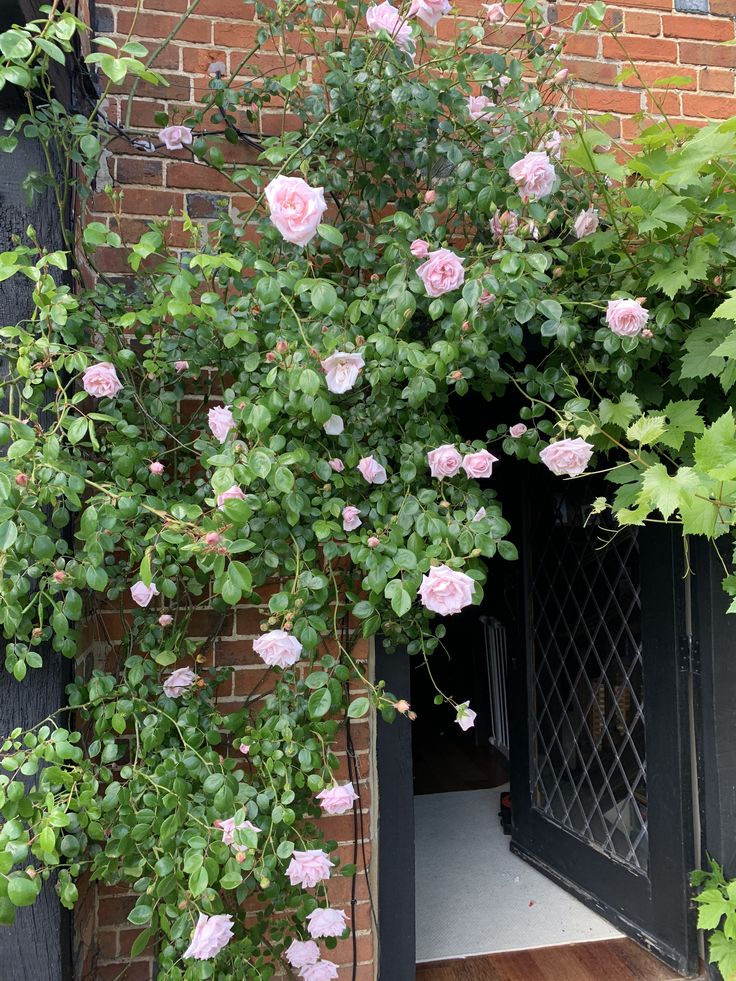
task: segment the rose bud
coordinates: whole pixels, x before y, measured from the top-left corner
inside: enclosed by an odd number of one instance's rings
[[[276,343],[276,351],[281,354],[285,354],[288,350],[288,344],[285,340],[281,339]]]
[[[424,200],[426,204],[430,205],[434,203],[436,199],[436,191],[432,189],[425,191]]]
[[[161,627],[165,627],[170,625],[173,621],[173,617],[167,614],[163,614],[159,617],[158,622]]]
[[[380,545],[380,539],[375,536],[370,536],[367,541],[367,546],[373,549]]]
[[[556,73],[553,79],[554,82],[558,84],[562,84],[567,78],[569,74],[569,70],[567,68],[563,68]]]
[[[60,583],[64,582],[66,578],[66,573],[62,570],[56,570],[53,574],[52,578],[55,582]]]
[[[409,711],[410,707],[409,703],[405,699],[401,699],[395,702],[394,707],[396,711],[403,714]]]
[[[219,533],[212,531],[214,532],[209,532],[204,536],[204,540],[206,544],[211,546],[219,544],[221,540],[221,537]]]
[[[276,359],[276,355],[274,352],[270,351],[266,354],[265,358],[268,363],[273,363]]]
[[[152,461],[149,466],[149,470],[152,475],[161,475],[164,471],[164,465],[158,461]]]
[[[462,371],[458,370],[456,370],[452,372],[451,376],[453,380],[458,381],[462,379],[463,375],[462,376]]]
[[[22,487],[27,486],[29,478],[25,473],[18,473],[15,478],[15,482],[17,486]]]

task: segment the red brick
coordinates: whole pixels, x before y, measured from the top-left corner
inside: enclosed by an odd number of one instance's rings
[[[661,31],[661,19],[659,15],[655,14],[631,11],[625,13],[625,34],[644,35],[655,37],[659,35]]]
[[[128,34],[131,30],[138,40],[150,39],[159,41],[166,37],[178,24],[179,18],[175,15],[147,13],[136,13],[132,11],[119,11],[117,17],[117,31],[121,34]],[[212,37],[213,19],[190,15],[181,25],[177,31],[175,36],[177,40],[206,44],[212,44]]]
[[[683,97],[683,114],[687,116],[725,119],[730,118],[734,113],[734,101],[732,97],[721,97],[696,94],[690,95],[686,93]]]
[[[624,86],[633,88],[670,89],[674,88],[678,90],[687,89],[695,90],[697,86],[697,72],[693,70],[679,70],[677,65],[669,69],[665,66],[635,65],[636,73],[628,74],[623,81]],[[661,84],[671,77],[689,78],[690,82],[674,84]],[[625,71],[633,66],[624,66]]]
[[[596,61],[588,61],[577,59],[565,59],[565,67],[569,69],[571,78],[585,81],[599,85],[612,85],[619,72],[619,67],[611,63]]]
[[[679,43],[679,55],[680,63],[684,65],[712,66],[736,68],[736,46],[727,46],[720,44],[710,44],[706,42],[683,41]]]
[[[708,91],[713,91],[724,92],[733,94],[734,90],[734,73],[730,71],[713,68],[708,68],[700,71],[699,76],[699,88]]]
[[[574,88],[573,97],[576,105],[584,109],[590,109],[605,112],[613,112],[631,114],[638,112],[641,107],[640,97],[638,93],[608,89]]]
[[[599,47],[599,35],[588,34],[570,35],[566,35],[564,31],[558,33],[557,37],[564,40],[564,56],[574,56],[590,58],[594,58],[598,55]]]
[[[648,39],[632,37],[627,37],[624,43],[613,37],[603,37],[603,51],[604,57],[619,60],[646,61],[661,62],[669,64],[677,63],[677,45],[674,41],[661,39]]]
[[[117,157],[115,171],[117,183],[128,184],[162,185],[163,181],[163,162],[157,159],[134,157]]]
[[[687,38],[698,40],[725,41],[734,38],[734,26],[732,21],[715,20],[711,18],[688,15],[662,17],[663,32],[665,36],[683,39]]]
[[[680,115],[682,110],[680,93],[674,92],[655,92],[646,96],[646,111],[655,115]]]
[[[736,17],[736,10],[733,4],[733,0],[710,0],[710,13],[714,15],[728,16],[732,18]]]

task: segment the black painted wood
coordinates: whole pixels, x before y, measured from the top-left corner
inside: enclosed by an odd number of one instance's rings
[[[401,716],[392,723],[385,723],[379,716],[377,721],[376,750],[378,793],[378,830],[379,852],[378,866],[379,954],[379,981],[409,981],[415,974],[415,880],[414,813],[411,730],[409,721]],[[375,677],[385,680],[387,689],[403,698],[410,688],[409,657],[404,649],[386,652],[379,636],[376,640]]]

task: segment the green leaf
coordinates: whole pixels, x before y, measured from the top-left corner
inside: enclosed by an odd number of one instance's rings
[[[308,709],[309,715],[313,718],[318,718],[323,716],[331,709],[332,699],[330,692],[327,688],[322,688],[313,692],[308,701]]]
[[[73,445],[81,441],[87,433],[88,423],[88,419],[82,416],[74,419],[67,432],[67,438]]]
[[[360,718],[366,715],[370,708],[370,700],[366,697],[360,697],[355,699],[350,703],[347,714],[351,718],[355,719]]]
[[[406,614],[412,606],[412,598],[408,591],[402,587],[394,592],[391,598],[391,605],[396,615],[400,617]]]
[[[329,242],[339,247],[343,245],[344,238],[340,231],[332,226],[325,224],[319,224],[317,230],[322,237]]]
[[[139,903],[132,909],[127,918],[129,922],[135,925],[140,926],[150,923],[153,914],[153,910],[151,906],[144,903]]]
[[[11,903],[16,907],[24,907],[32,905],[36,900],[42,880],[39,878],[32,880],[24,874],[21,873],[10,876],[7,882],[7,896]]]
[[[310,293],[310,299],[313,307],[319,312],[323,314],[328,314],[337,302],[337,293],[333,286],[329,283],[320,281],[313,286]]]
[[[228,575],[231,580],[244,594],[248,594],[251,590],[252,584],[252,576],[250,570],[243,562],[234,560],[229,563],[228,570]]]
[[[666,431],[667,425],[666,418],[663,414],[654,416],[643,416],[635,422],[630,425],[626,431],[626,435],[628,439],[641,445],[650,445],[658,441],[659,437]]]
[[[702,436],[696,439],[694,447],[694,457],[697,468],[717,480],[730,480],[736,478],[736,424],[734,420],[733,413],[730,409],[706,429]]]

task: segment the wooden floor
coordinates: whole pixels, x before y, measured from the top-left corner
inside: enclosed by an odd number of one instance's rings
[[[488,956],[417,965],[416,981],[682,981],[679,975],[631,941],[626,939],[608,941],[496,954]]]

